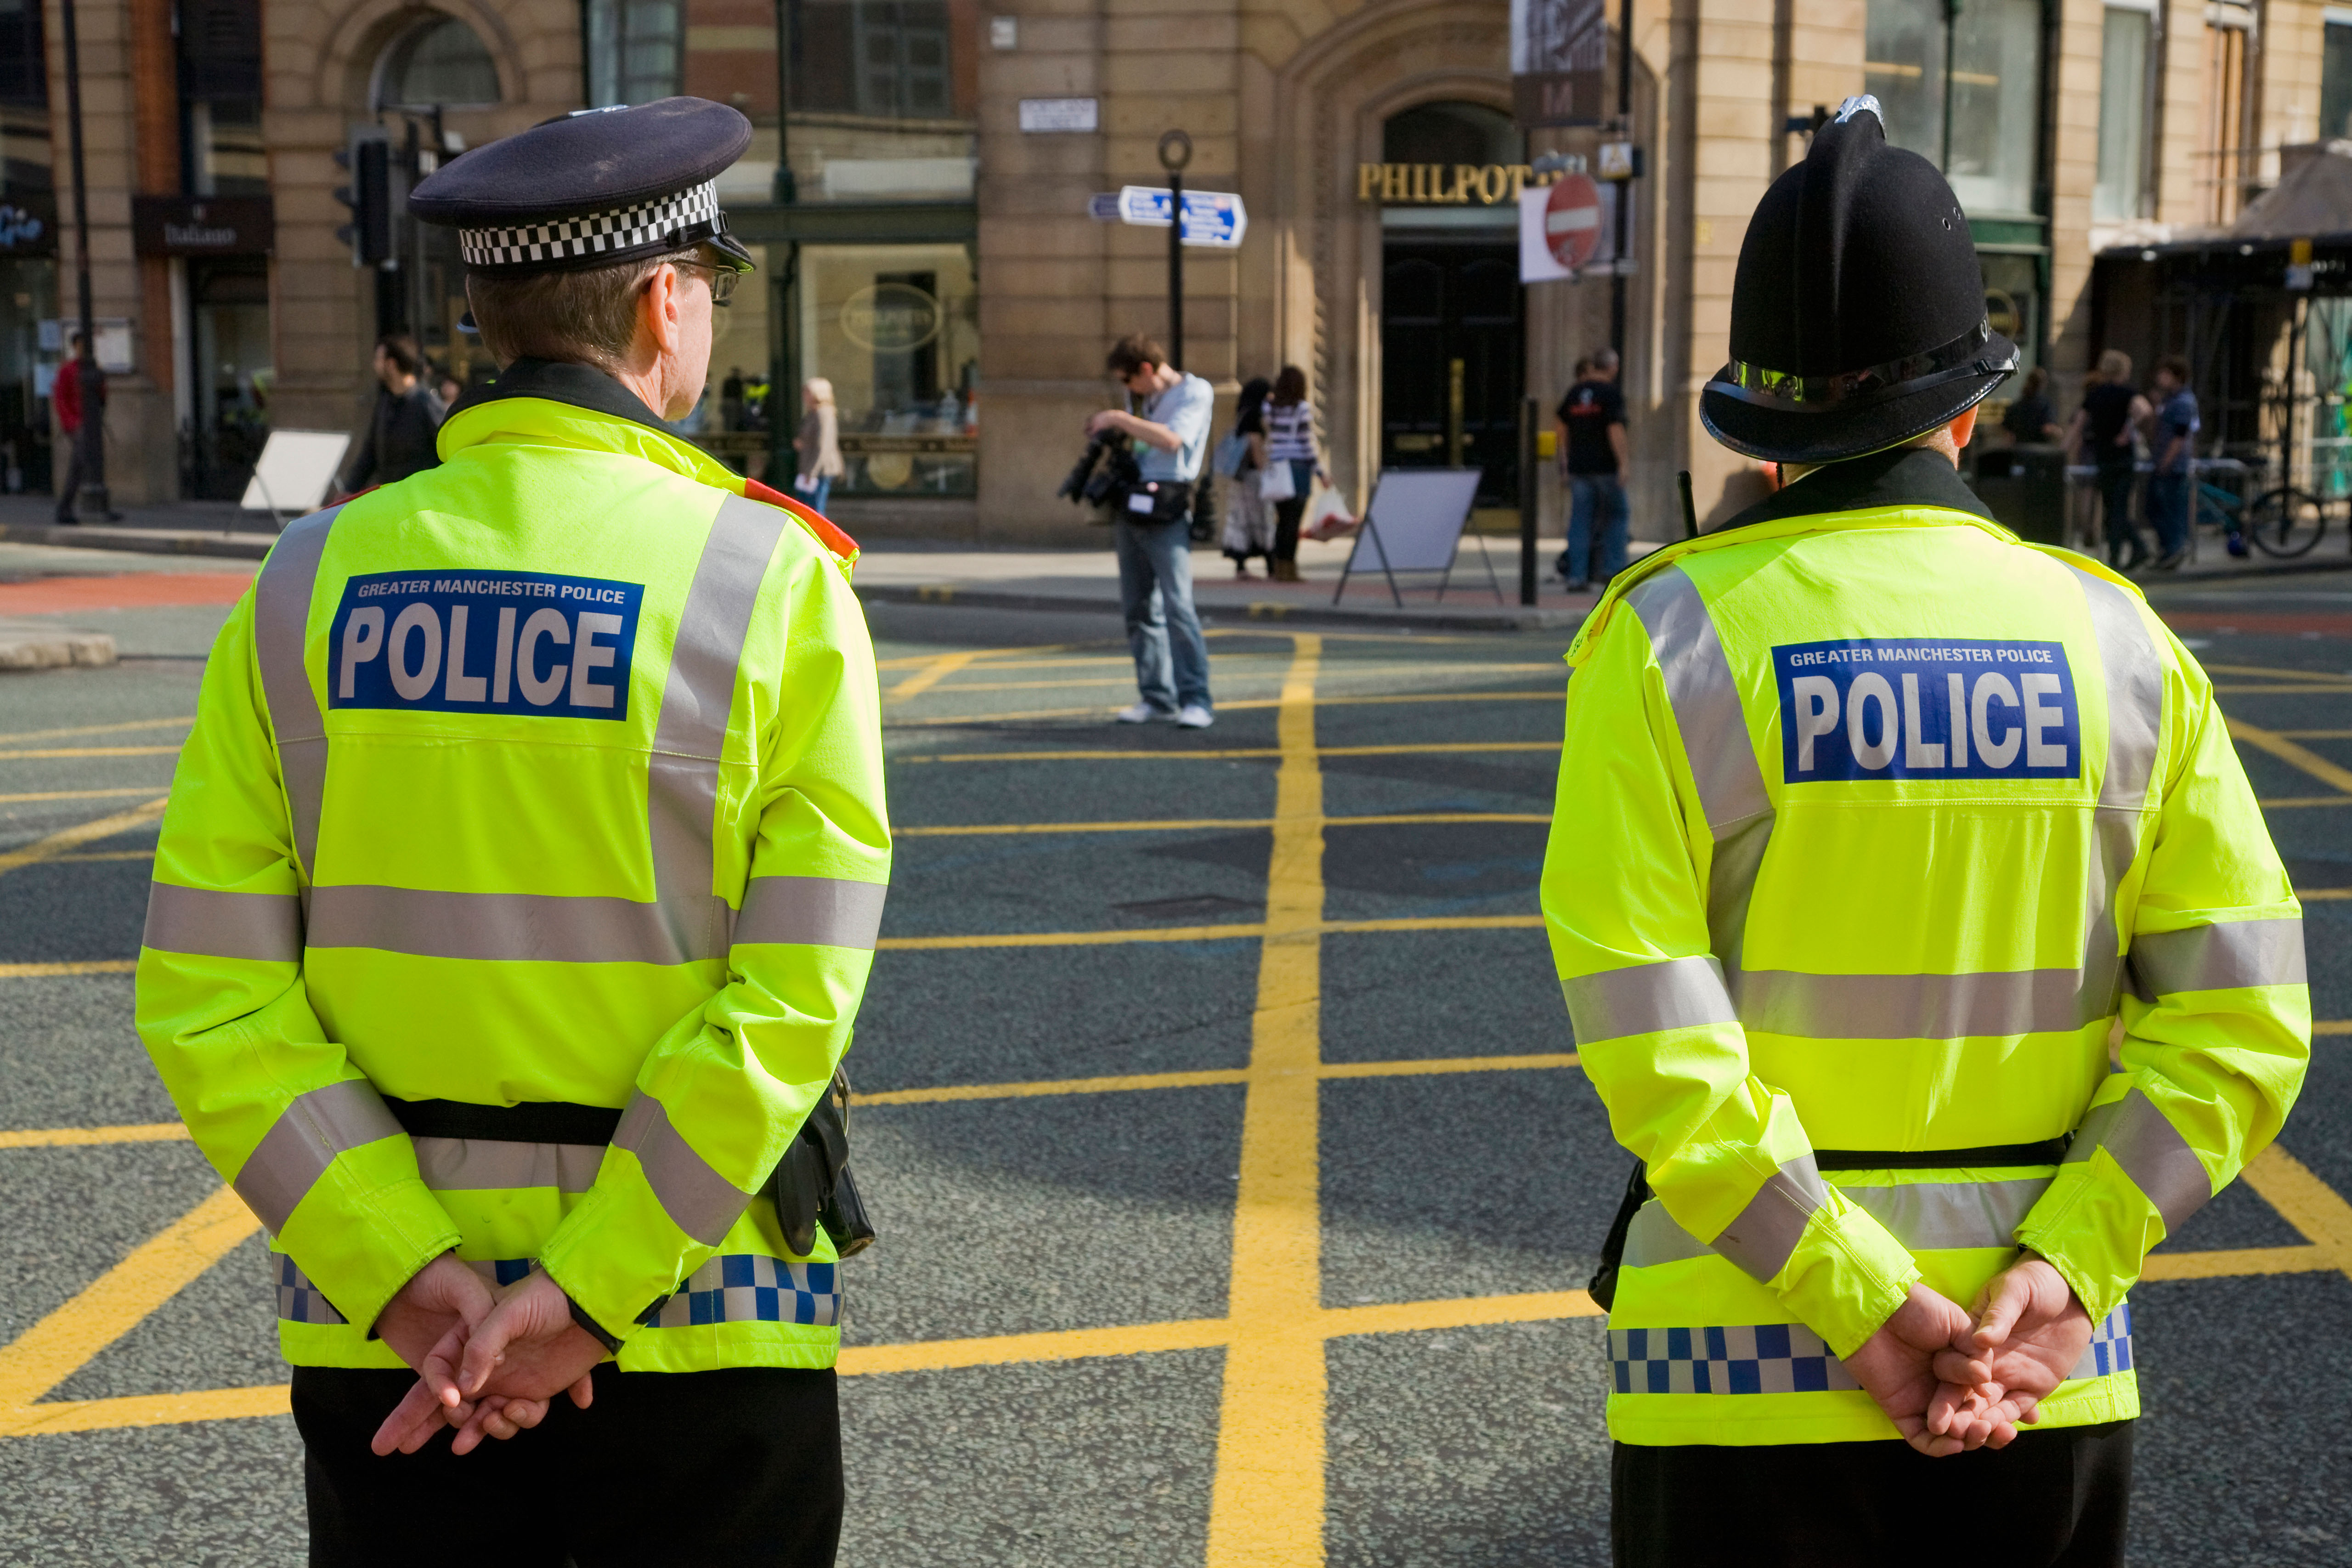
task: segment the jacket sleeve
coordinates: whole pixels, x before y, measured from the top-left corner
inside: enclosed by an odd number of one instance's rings
[[[2179,1227],[2274,1139],[2299,1091],[2308,1064],[2311,1019],[2300,909],[2205,676],[2190,655],[2147,616],[2170,658],[2165,701],[2176,719],[2143,879],[2117,921],[2128,934],[2129,993],[2122,999],[2119,1063],[2094,1095],[2057,1177],[2018,1229],[2018,1239],[2058,1268],[2095,1321],[2114,1309],[2138,1277],[2146,1254]]]
[[[877,675],[863,616],[843,571],[814,549],[797,552],[782,591],[761,596],[782,609],[777,625],[755,624],[745,660],[750,701],[761,718],[757,823],[723,990],[655,1043],[594,1186],[553,1233],[541,1253],[542,1267],[613,1342],[627,1337],[642,1315],[711,1255],[797,1135],[847,1047],[871,964],[891,859],[884,802]],[[739,730],[747,690],[739,685]]]
[[[179,759],[158,847],[136,984],[136,1026],[197,1144],[296,1263],[348,1321],[364,1327],[417,1269],[460,1240],[457,1226],[421,1181],[412,1142],[312,1010],[302,975],[302,912],[290,822],[253,654],[253,594],[246,594],[215,642],[205,672],[194,726]]]
[[[1676,1223],[1771,1289],[1840,1356],[1853,1352],[1904,1300],[1919,1270],[1885,1228],[1818,1176],[1809,1138],[1788,1095],[1758,1079],[1709,938],[1705,889],[1716,850],[1672,706],[1641,619],[1619,603],[1570,680],[1558,795],[1541,885],[1541,903],[1584,1069],[1606,1105],[1615,1138],[1646,1164],[1649,1185]],[[1696,743],[1751,745],[1744,723],[1731,735],[1696,737]]]

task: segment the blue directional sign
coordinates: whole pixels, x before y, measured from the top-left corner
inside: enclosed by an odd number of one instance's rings
[[[1219,248],[1238,248],[1248,227],[1245,207],[1238,193],[1186,190],[1183,195],[1182,243],[1187,246]],[[1118,195],[1119,218],[1129,226],[1166,227],[1171,223],[1171,193],[1166,188],[1124,185]]]

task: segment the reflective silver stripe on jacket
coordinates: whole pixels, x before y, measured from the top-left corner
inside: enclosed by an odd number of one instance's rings
[[[2218,922],[2168,932],[2135,934],[2128,956],[2143,1000],[2188,992],[2307,984],[2304,928],[2300,917]]]
[[[308,624],[322,553],[341,505],[295,521],[285,528],[257,578],[255,618],[256,657],[290,814],[299,871],[306,885],[316,879],[315,861],[328,752],[322,717],[308,678],[304,654]]]
[[[2100,653],[2107,714],[2107,747],[2094,821],[2095,849],[2086,875],[2085,954],[2081,989],[2085,1016],[2105,1017],[2114,1014],[2124,973],[2116,896],[2136,858],[2156,767],[2163,712],[2163,665],[2130,593],[2091,573],[2072,567],[2083,592]]]
[[[613,1141],[613,1146],[632,1152],[639,1160],[648,1183],[667,1215],[680,1230],[705,1245],[715,1246],[721,1242],[752,1195],[738,1188],[706,1163],[673,1127],[661,1102],[638,1091],[629,1102]]]
[[[231,1185],[272,1235],[278,1235],[295,1209],[339,1154],[404,1132],[371,1083],[362,1078],[339,1081],[294,1098],[239,1170]]]
[[[1563,988],[1576,1039],[1581,1045],[1650,1032],[1738,1022],[1718,962],[1709,954],[1627,966],[1564,981]]]
[[[1738,975],[1749,900],[1773,826],[1773,809],[1746,724],[1740,697],[1717,631],[1695,584],[1678,565],[1649,578],[1627,594],[1625,603],[1647,630],[1714,842],[1707,901],[1710,944],[1727,979]]]
[[[1943,1039],[2074,1030],[2108,1016],[2108,1010],[2084,993],[2083,971],[2072,968],[1953,974],[1828,974],[1782,971],[1746,971],[1738,979],[1739,1018],[1750,1031],[1814,1038]]]
[[[749,879],[733,931],[734,943],[793,943],[872,950],[877,944],[887,885],[831,878],[757,876]]]
[[[684,952],[721,954],[727,950],[731,910],[713,890],[715,831],[719,769],[743,647],[762,581],[790,513],[739,496],[728,496],[717,510],[682,611],[653,742],[648,782],[648,837],[658,901]]]
[[[2048,1176],[1986,1182],[1925,1182],[1885,1186],[1837,1185],[1838,1193],[1879,1221],[1907,1251],[1921,1251],[2015,1247],[2014,1232],[2051,1183]],[[1714,1250],[1685,1231],[1654,1198],[1642,1206],[1629,1228],[1623,1257],[1624,1266],[1639,1268],[1708,1256]]]
[[[415,956],[467,960],[677,964],[721,956],[716,952],[682,950],[677,943],[679,933],[659,905],[614,898],[422,890],[360,884],[319,887],[312,892],[307,943],[313,948],[367,948]]]
[[[263,894],[202,889],[153,881],[151,891],[142,945],[161,951],[217,957],[299,963],[303,946],[303,917],[299,895]]]
[[[1715,1250],[1759,1281],[1769,1281],[1786,1266],[1811,1215],[1828,1201],[1812,1155],[1809,1152],[1784,1163],[1710,1245]]]
[[[2095,1151],[2104,1149],[2161,1214],[2168,1235],[2177,1234],[2182,1225],[2211,1198],[2213,1189],[2206,1167],[2170,1121],[2136,1087],[2118,1100],[2093,1107],[2086,1115],[2064,1159],[2069,1164],[2089,1160]]]
[[[593,1186],[605,1152],[604,1145],[517,1142],[504,1140],[462,1139],[426,1136],[414,1139],[422,1180],[433,1191],[505,1190],[551,1187],[568,1194],[586,1193]]]

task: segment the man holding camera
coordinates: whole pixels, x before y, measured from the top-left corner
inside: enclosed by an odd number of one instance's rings
[[[1193,486],[1201,472],[1214,397],[1209,382],[1171,366],[1162,347],[1139,332],[1114,344],[1106,363],[1141,413],[1108,409],[1092,416],[1087,426],[1089,437],[1114,429],[1133,439],[1139,474],[1136,483],[1112,497],[1124,617],[1137,669],[1139,700],[1114,715],[1118,722],[1137,724],[1171,717],[1181,727],[1204,730],[1213,722],[1206,649],[1192,595],[1189,525]]]

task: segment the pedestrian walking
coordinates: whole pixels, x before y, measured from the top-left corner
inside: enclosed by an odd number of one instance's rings
[[[1270,578],[1275,524],[1272,510],[1261,493],[1260,479],[1268,464],[1265,406],[1273,384],[1265,377],[1254,377],[1240,389],[1233,428],[1219,445],[1217,467],[1223,482],[1224,506],[1221,544],[1223,553],[1234,562],[1237,581],[1249,578],[1248,561],[1255,556],[1267,559]]]
[[[1664,547],[1613,581],[1576,638],[1542,902],[1583,1066],[1639,1166],[1592,1289],[1610,1309],[1612,1531],[1618,1564],[1846,1568],[1989,1555],[2021,1568],[2123,1563],[2137,1392],[2129,1294],[2150,1247],[2171,1236],[2275,1137],[2305,1075],[2310,1029],[2300,912],[2203,671],[2122,577],[2081,557],[2024,545],[1995,523],[1956,470],[1980,402],[2014,370],[2016,349],[1987,326],[1978,256],[1936,165],[1886,142],[1874,99],[1850,99],[1759,204],[1737,263],[1727,363],[1702,391],[1704,427],[1738,454],[1788,466],[1796,481],[1697,538]]]
[[[437,434],[448,407],[437,385],[426,377],[427,363],[414,338],[402,332],[381,336],[372,355],[371,370],[379,385],[370,416],[339,478],[340,494],[349,496],[375,486],[394,483],[438,464]]]
[[[1263,494],[1275,504],[1276,528],[1268,574],[1276,581],[1299,581],[1296,559],[1301,521],[1317,481],[1329,482],[1319,456],[1315,431],[1316,406],[1307,399],[1305,372],[1297,365],[1284,365],[1275,380],[1265,414],[1267,454]]]
[[[1139,700],[1114,715],[1118,722],[1139,723],[1167,718],[1186,728],[1208,728],[1213,721],[1207,653],[1192,595],[1190,524],[1193,487],[1202,471],[1213,404],[1210,383],[1168,363],[1164,348],[1139,332],[1112,346],[1106,365],[1136,410],[1107,409],[1091,416],[1086,428],[1090,437],[1114,430],[1131,439],[1139,475],[1134,486],[1114,500],[1115,535],[1124,617],[1137,675]]]
[[[1581,374],[1566,394],[1556,413],[1562,470],[1571,499],[1566,547],[1555,568],[1571,592],[1585,591],[1591,582],[1596,529],[1599,532],[1599,575],[1604,583],[1624,569],[1628,557],[1629,510],[1622,479],[1628,465],[1624,408],[1618,384],[1620,359],[1613,350],[1603,346],[1586,356]]]
[[[2179,354],[2168,354],[2156,361],[2153,377],[2154,427],[2150,442],[2155,460],[2149,486],[2149,510],[2159,552],[2154,565],[2159,571],[2175,571],[2186,561],[2189,541],[2193,479],[2194,438],[2200,426],[2197,400],[2189,387],[2189,363]],[[2243,556],[2248,549],[2232,531],[2229,552]]]
[[[848,574],[856,547],[822,520],[667,432],[704,385],[715,312],[751,258],[727,230],[715,184],[753,134],[733,108],[680,98],[553,120],[442,165],[409,198],[418,220],[454,227],[473,315],[501,373],[443,428],[444,464],[289,525],[215,645],[162,830],[138,980],[139,1028],[197,1143],[269,1232],[278,1330],[304,1448],[312,1563],[404,1565],[478,1544],[530,1563],[831,1564],[844,1500],[834,1367],[842,1315],[837,1255],[859,1235],[834,1147],[838,1079],[867,974],[890,864],[875,661]]]
[[[67,334],[67,352],[52,380],[51,403],[68,455],[65,476],[57,488],[56,523],[68,526],[79,524],[78,505],[84,489],[103,486],[103,413],[107,399],[106,381],[92,363],[89,368],[100,415],[89,450],[81,438],[85,405],[81,332],[76,328]],[[106,521],[120,521],[120,514],[109,510]]]
[[[2094,464],[2111,566],[2121,572],[2134,571],[2148,554],[2130,513],[2137,479],[2135,431],[2148,416],[2151,407],[2133,385],[2131,358],[2118,350],[2103,353],[2064,438],[2071,462]]]
[[[825,510],[833,482],[846,472],[838,442],[838,412],[831,382],[821,376],[808,378],[803,384],[803,416],[793,444],[797,458],[794,489],[805,504],[820,513]]]

